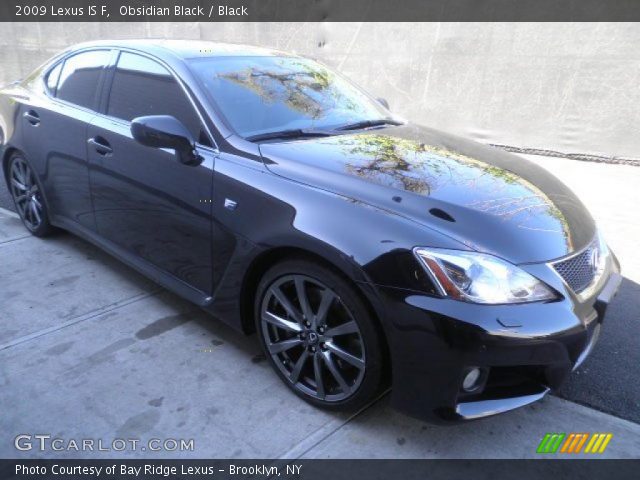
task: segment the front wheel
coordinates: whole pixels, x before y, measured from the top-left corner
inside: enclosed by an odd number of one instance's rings
[[[21,153],[14,153],[9,160],[8,169],[7,168],[9,188],[11,194],[17,211],[25,226],[33,235],[41,237],[48,235],[53,229],[49,222],[48,213],[43,197],[42,190],[35,173]]]
[[[320,407],[337,410],[357,409],[372,400],[381,391],[383,380],[383,344],[379,326],[371,316],[355,290],[346,280],[329,269],[314,262],[300,259],[283,262],[271,268],[263,277],[258,287],[255,307],[257,328],[265,354],[280,377],[295,393],[310,403]]]

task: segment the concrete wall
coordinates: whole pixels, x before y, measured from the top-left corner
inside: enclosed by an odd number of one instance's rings
[[[193,38],[252,44],[292,51],[319,59],[343,72],[375,95],[388,98],[393,110],[409,119],[489,143],[496,143],[525,148],[551,149],[567,153],[585,153],[640,158],[640,32],[637,24],[522,23],[199,23],[16,23],[3,25],[0,40],[0,84],[21,77],[58,50],[76,42],[95,39],[142,37]]]

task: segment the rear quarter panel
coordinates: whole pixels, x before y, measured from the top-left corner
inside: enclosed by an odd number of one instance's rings
[[[0,157],[3,161],[3,168],[6,155],[11,148],[21,148],[22,142],[19,118],[22,103],[28,97],[24,89],[15,85],[11,85],[4,88],[0,89]]]

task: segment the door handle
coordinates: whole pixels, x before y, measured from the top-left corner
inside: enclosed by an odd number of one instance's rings
[[[25,112],[23,116],[32,126],[38,126],[40,123],[40,118],[38,114],[33,110],[28,110],[30,111]]]
[[[100,137],[95,137],[88,139],[88,144],[94,147],[98,154],[104,156],[108,156],[112,154],[113,150],[109,144],[106,140]]]

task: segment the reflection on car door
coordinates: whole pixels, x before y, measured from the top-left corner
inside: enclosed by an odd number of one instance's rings
[[[52,214],[65,220],[75,222],[94,231],[95,227],[89,185],[86,152],[86,130],[97,108],[99,86],[111,54],[111,50],[94,50],[76,54],[55,65],[46,78],[47,94],[23,106],[22,118],[26,151],[27,157],[38,171],[43,182]]]
[[[106,114],[97,116],[88,127],[90,176],[97,228],[100,235],[120,247],[203,293],[210,294],[212,289],[211,254],[211,204],[214,150],[206,145],[208,140],[195,109],[181,87],[168,70],[154,60],[136,54],[121,52],[111,81]],[[171,115],[182,121],[203,144],[198,146],[198,152],[203,158],[202,164],[194,167],[181,164],[172,150],[146,147],[136,142],[130,133],[130,120],[143,115]]]

